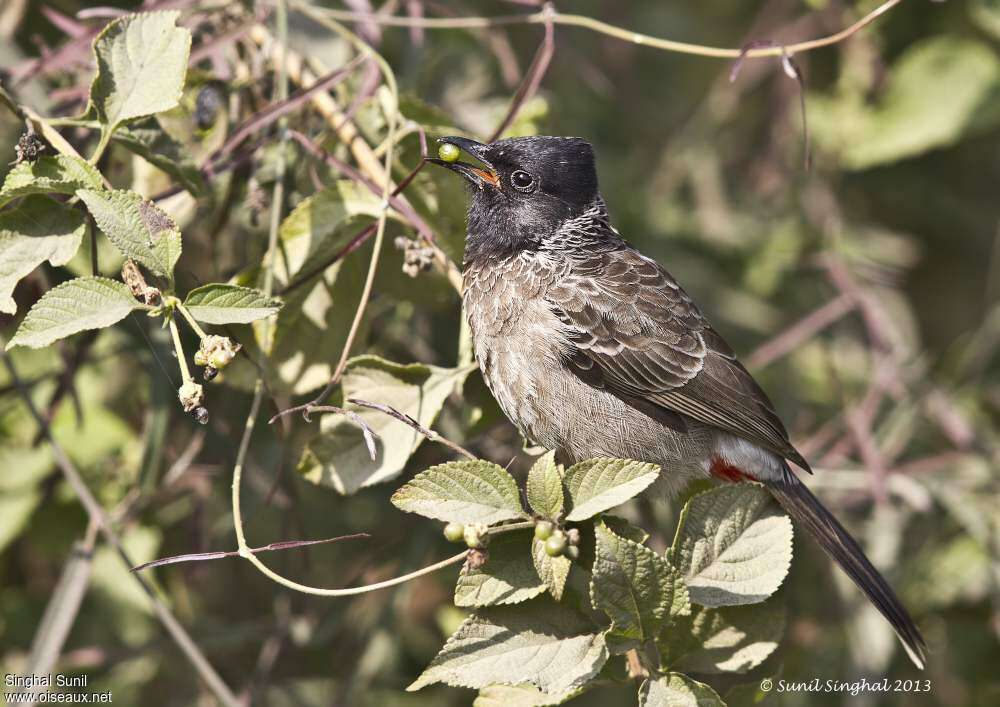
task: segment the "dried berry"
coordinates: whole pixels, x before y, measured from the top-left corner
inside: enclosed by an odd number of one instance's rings
[[[15,165],[25,161],[30,162],[35,161],[46,148],[45,143],[33,132],[25,132],[20,137],[15,147],[15,152],[16,156]]]

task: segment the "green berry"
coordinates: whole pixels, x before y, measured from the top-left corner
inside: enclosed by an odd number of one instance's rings
[[[566,547],[565,554],[568,559],[573,560],[578,560],[580,553],[579,547],[575,545],[570,545]]]
[[[536,523],[534,533],[535,538],[541,541],[546,541],[552,536],[554,529],[554,525],[551,521],[541,520]]]
[[[456,145],[449,143],[444,143],[439,146],[438,154],[439,158],[444,161],[449,163],[457,161],[460,155],[460,150]]]
[[[555,533],[545,541],[545,553],[550,557],[557,557],[563,554],[567,546],[565,534],[558,532],[560,533]]]
[[[462,524],[453,522],[447,524],[444,529],[444,535],[449,542],[456,543],[463,542],[465,529]]]
[[[199,350],[194,353],[193,359],[196,366],[202,367],[207,365],[208,361],[203,351]]]

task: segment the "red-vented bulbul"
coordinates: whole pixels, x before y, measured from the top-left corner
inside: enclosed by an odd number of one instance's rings
[[[786,510],[843,569],[889,621],[917,667],[924,667],[925,642],[908,612],[850,534],[794,475],[788,461],[808,472],[809,465],[794,447],[770,400],[669,272],[628,244],[613,227],[599,191],[592,145],[580,138],[536,137],[506,139],[485,145],[465,138],[445,137],[440,142],[460,148],[482,164],[431,160],[467,178],[471,188],[464,266],[464,304],[473,337],[475,354],[486,382],[503,410],[527,438],[557,453],[565,464],[602,456],[654,462],[662,467],[661,488],[675,493],[697,477],[733,482],[749,479],[762,483]]]

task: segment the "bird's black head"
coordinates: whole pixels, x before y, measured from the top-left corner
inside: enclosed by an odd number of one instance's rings
[[[461,161],[430,160],[462,175],[470,184],[469,224],[466,257],[494,256],[538,247],[555,233],[564,222],[584,214],[599,197],[593,149],[585,139],[567,137],[535,136],[500,140],[486,145],[465,138],[453,137],[440,138],[441,143],[456,146],[482,163],[480,167]]]

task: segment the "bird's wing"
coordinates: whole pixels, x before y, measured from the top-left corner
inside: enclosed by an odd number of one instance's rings
[[[674,279],[656,263],[628,247],[591,254],[576,262],[570,272],[547,289],[546,301],[564,325],[567,342],[567,366],[590,385],[606,389],[645,411],[652,407],[679,414],[725,430],[760,445],[808,470],[807,463],[789,442],[788,435],[770,400]]]

